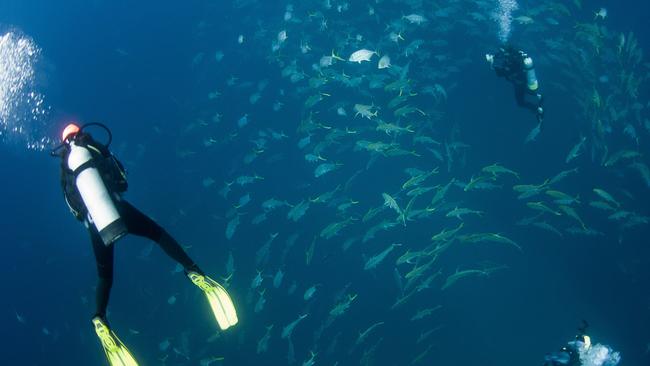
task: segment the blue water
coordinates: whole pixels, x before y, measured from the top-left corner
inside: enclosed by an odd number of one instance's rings
[[[438,79],[449,95],[432,137],[444,143],[456,128],[461,142],[472,146],[450,170],[430,155],[381,158],[355,179],[335,199],[359,201],[344,216],[335,207],[314,203],[298,223],[286,219],[286,207],[269,214],[269,219],[255,226],[251,222],[271,196],[295,204],[342,186],[370,160],[370,153],[354,151],[354,138],[324,150],[324,157],[344,165],[317,180],[303,156],[327,134],[317,130],[308,149],[298,150],[299,124],[310,115],[303,102],[312,94],[306,79],[296,84],[281,76],[281,69],[296,58],[308,78],[319,75],[310,66],[336,47],[344,58],[355,49],[332,46],[314,23],[283,23],[286,1],[262,1],[237,8],[232,1],[145,2],[69,0],[63,5],[41,0],[6,0],[0,3],[0,29],[17,29],[32,38],[42,50],[37,81],[51,108],[43,135],[55,139],[68,121],[105,122],[115,135],[112,149],[128,168],[130,188],[126,198],[172,233],[206,272],[216,279],[225,276],[228,253],[235,257],[235,273],[229,288],[239,310],[240,325],[209,342],[218,329],[202,296],[163,253],[140,238],[128,237],[117,243],[115,280],[109,310],[110,323],[142,365],[197,365],[213,356],[225,357],[212,365],[287,365],[288,342],[280,337],[281,329],[302,314],[310,313],[293,331],[296,364],[302,364],[314,351],[316,365],[356,365],[376,345],[370,365],[406,365],[428,349],[420,364],[473,365],[534,365],[572,339],[583,318],[590,322],[590,337],[621,352],[624,366],[650,364],[649,230],[647,224],[624,231],[601,211],[588,207],[597,187],[612,193],[626,210],[650,217],[650,188],[625,164],[608,170],[586,152],[568,165],[564,158],[581,135],[591,135],[591,121],[580,116],[567,77],[548,55],[543,39],[572,30],[571,18],[592,23],[595,9],[608,8],[607,28],[616,32],[635,32],[640,48],[649,49],[650,36],[645,24],[650,5],[644,2],[584,1],[580,10],[547,32],[515,25],[511,38],[538,59],[537,72],[546,97],[545,128],[534,143],[523,144],[535,118],[515,105],[511,85],[493,76],[482,57],[498,45],[494,27],[485,27],[485,34],[474,35],[461,26],[442,33],[431,30],[440,22],[430,17],[427,26],[410,30],[407,39],[447,40],[449,45],[439,52],[457,57],[459,72]],[[0,147],[3,175],[3,264],[0,271],[0,351],[7,365],[104,365],[105,359],[90,322],[94,309],[95,263],[86,230],[69,215],[59,187],[59,162],[44,151],[31,151],[4,142]],[[502,232],[523,247],[522,253],[498,243],[455,245],[441,257],[429,274],[442,271],[430,288],[417,293],[401,307],[390,310],[400,293],[394,279],[395,260],[409,248],[419,250],[430,244],[430,236],[460,223],[439,213],[377,234],[374,240],[340,250],[345,239],[362,235],[383,219],[393,219],[392,211],[366,225],[358,220],[371,207],[382,206],[381,192],[396,193],[408,177],[403,169],[416,167],[427,172],[439,164],[440,172],[427,185],[444,185],[453,177],[465,182],[487,165],[497,162],[520,173],[522,179],[500,178],[501,190],[464,192],[456,187],[448,199],[452,204],[484,211],[484,216],[465,218],[466,232]],[[579,167],[579,172],[553,187],[581,198],[578,212],[587,225],[605,234],[594,237],[555,234],[515,222],[533,214],[511,189],[514,184],[538,184],[564,170]],[[345,129],[330,108],[338,101],[347,102],[348,126],[358,128],[369,121],[351,117],[354,103],[381,105],[380,115],[389,115],[384,91],[347,89],[332,81],[319,90],[332,95],[312,108],[319,123]],[[372,48],[386,33],[384,23],[364,18],[369,6],[390,20],[412,11],[399,1],[353,2],[344,16],[350,20],[350,34],[362,33]],[[638,150],[648,166],[650,131],[637,126],[638,147],[619,133],[608,140],[612,153],[623,147]],[[488,277],[470,277],[440,291],[446,277],[459,269],[482,266],[507,265]],[[314,338],[344,288],[344,296],[358,294],[349,310]],[[246,192],[253,201],[239,211],[242,222],[231,241],[224,236],[229,211]],[[289,135],[278,142],[267,136],[268,144],[252,164],[243,163],[261,132],[269,129]],[[363,271],[365,260],[392,243],[403,243],[375,271]],[[409,78],[419,81],[442,64],[415,58]],[[260,313],[253,312],[259,289],[249,289],[257,270],[263,271],[266,305]],[[265,178],[243,188],[235,184],[225,200],[217,191],[240,176],[256,174]],[[318,237],[324,226],[351,217],[358,219],[330,240]],[[268,57],[277,32],[286,28],[289,37],[280,62]],[[322,1],[293,3],[295,17],[307,19],[310,12],[323,11]],[[254,253],[276,232],[268,264],[258,269]],[[333,65],[350,75],[378,72],[374,65]],[[256,354],[257,342],[273,323],[268,353]],[[648,119],[648,80],[639,88],[644,118]],[[424,320],[409,320],[419,309],[443,306]],[[361,346],[353,347],[359,333],[382,321]],[[269,82],[256,105],[248,102],[261,80]],[[286,273],[281,288],[272,288],[272,277],[279,267]],[[302,38],[311,42],[314,52],[305,56],[296,48]],[[300,236],[282,261],[286,240],[294,233]],[[313,301],[303,301],[304,290],[318,284]],[[384,134],[371,131],[363,139],[390,141]],[[306,265],[305,253],[317,236],[313,259]],[[439,327],[425,341],[415,344],[421,333]],[[248,113],[249,125],[239,130],[237,120]],[[569,218],[552,222],[565,229],[573,223]],[[173,347],[163,351],[158,344],[168,339]],[[206,96],[215,89],[222,94],[214,101]],[[427,9],[446,2],[422,1]],[[279,112],[271,109],[276,100],[285,104]],[[216,182],[207,188],[201,182],[208,176]],[[520,9],[530,9],[534,2],[520,2]],[[203,144],[209,137],[219,142],[210,147]],[[222,61],[214,60],[218,49],[225,55]],[[233,86],[226,85],[231,76],[239,78]],[[245,34],[245,43],[237,44],[238,34]],[[412,99],[426,106],[424,95]],[[400,266],[403,277],[412,267]],[[293,281],[297,292],[287,294]],[[220,112],[222,122],[211,121]],[[337,15],[329,9],[332,24]],[[403,193],[399,204],[409,202]],[[614,76],[617,70],[601,70]]]

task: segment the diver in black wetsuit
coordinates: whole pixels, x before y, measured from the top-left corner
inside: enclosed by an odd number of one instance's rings
[[[62,138],[63,142],[59,156],[61,157],[61,183],[65,200],[74,216],[83,223],[88,230],[94,251],[99,279],[96,290],[96,315],[105,320],[109,297],[113,281],[114,263],[114,245],[106,245],[92,221],[85,204],[75,183],[76,175],[68,166],[68,160],[70,153],[70,142],[74,141],[77,145],[85,147],[91,152],[95,166],[99,172],[114,202],[115,206],[124,224],[126,232],[135,235],[145,237],[156,242],[168,255],[182,265],[186,272],[192,271],[198,273],[203,273],[174,238],[169,235],[163,228],[124,199],[121,195],[128,189],[124,167],[113,155],[106,146],[94,140],[90,134],[82,131],[75,125],[71,123],[64,131]]]
[[[494,70],[497,76],[504,78],[513,84],[517,103],[521,107],[531,110],[536,116],[538,123],[542,123],[544,115],[543,102],[543,96],[538,92],[539,87],[534,68],[532,58],[522,51],[517,49],[510,45],[503,45],[495,55],[487,54],[486,59]],[[533,99],[533,101],[528,100]]]
[[[576,366],[585,365],[614,366],[618,365],[621,359],[619,352],[615,352],[611,347],[598,343],[593,345],[591,339],[586,333],[589,325],[584,319],[582,324],[578,329],[578,333],[574,340],[570,341],[558,351],[545,355],[543,366]]]
[[[591,339],[586,334],[589,324],[584,319],[581,325],[578,329],[578,333],[573,341],[568,342],[566,346],[562,347],[559,351],[549,354],[545,356],[545,362],[542,366],[579,366],[581,363],[579,353],[581,348],[587,348],[591,347]]]
[[[113,156],[108,147],[111,141],[111,133],[104,125],[95,123],[80,127],[75,124],[69,124],[63,131],[61,144],[50,153],[61,158],[61,183],[65,200],[74,216],[85,225],[88,230],[96,260],[98,275],[98,283],[96,291],[96,314],[91,320],[110,366],[138,366],[137,361],[111,328],[106,320],[106,312],[113,280],[114,262],[114,243],[126,234],[133,234],[145,237],[156,242],[168,255],[182,265],[188,278],[202,290],[221,330],[225,330],[239,323],[236,308],[226,289],[220,284],[204,274],[176,241],[160,226],[121,197],[128,187],[123,165]],[[92,125],[103,127],[108,134],[109,140],[105,145],[94,140],[84,129]]]
[[[545,362],[542,366],[577,366],[581,365],[579,354],[579,349],[582,347],[590,347],[590,340],[588,336],[584,335],[578,335],[575,340],[570,342],[558,351],[545,356]]]

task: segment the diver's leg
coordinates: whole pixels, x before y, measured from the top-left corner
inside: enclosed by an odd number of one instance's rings
[[[120,201],[120,213],[126,223],[129,233],[140,236],[145,237],[158,243],[165,253],[183,266],[186,271],[192,271],[203,274],[203,273],[183,249],[180,244],[159,225],[153,220],[126,201]]]
[[[518,106],[520,107],[524,107],[525,103],[525,101],[524,90],[516,85],[515,84],[514,89],[515,99]]]
[[[532,93],[534,94],[537,101],[537,105],[536,112],[537,119],[540,124],[542,123],[544,116],[544,112],[545,112],[543,107],[544,99],[542,94],[538,93]]]
[[[528,109],[536,113],[537,109],[537,105],[534,104],[526,100],[527,90],[525,87],[515,85],[515,98],[518,106],[523,108]]]
[[[527,104],[527,108],[532,110],[536,115],[538,122],[541,124],[543,120],[544,114],[543,101],[544,103],[543,97],[538,91],[534,91],[526,88],[526,94],[525,98],[528,97],[531,101],[526,101]]]
[[[543,107],[544,102],[544,98],[542,94],[538,92],[531,92],[535,97],[537,101],[537,106],[539,107]]]
[[[88,228],[96,261],[98,276],[98,281],[96,291],[96,316],[100,316],[102,319],[106,319],[106,311],[108,304],[113,281],[114,251],[113,245],[105,246],[99,234],[95,228],[92,226]]]

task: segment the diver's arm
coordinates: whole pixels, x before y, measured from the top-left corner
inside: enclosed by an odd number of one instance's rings
[[[82,221],[85,219],[86,212],[85,211],[85,206],[79,193],[75,185],[74,186],[75,178],[73,173],[67,166],[67,161],[68,153],[63,151],[60,169],[60,181],[63,197],[70,211],[77,220]]]

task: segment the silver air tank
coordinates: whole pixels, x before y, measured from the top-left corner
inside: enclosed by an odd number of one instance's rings
[[[90,218],[95,226],[103,242],[107,247],[127,233],[126,225],[121,217],[115,206],[110,193],[106,187],[97,169],[91,164],[92,156],[91,152],[85,147],[76,145],[73,140],[70,144],[71,149],[68,159],[68,166],[76,175],[75,184],[88,211]]]
[[[524,69],[526,73],[527,83],[529,90],[534,91],[538,89],[538,80],[537,80],[533,62],[532,58],[528,56],[526,56],[523,61],[524,65]]]

